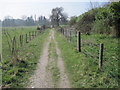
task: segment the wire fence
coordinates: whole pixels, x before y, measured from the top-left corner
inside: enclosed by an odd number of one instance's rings
[[[18,56],[19,51],[28,43],[30,42],[39,35],[43,33],[45,30],[46,29],[42,29],[40,30],[36,30],[32,31],[22,34],[20,34],[16,36],[17,35],[14,36],[10,34],[8,30],[3,30],[3,34],[5,39],[6,39],[6,44],[8,45],[8,49],[10,54],[11,59],[15,62],[12,64],[16,64],[16,60]]]
[[[83,53],[85,56],[85,57],[93,59],[94,57],[94,61],[98,61],[95,63],[99,64],[99,69],[100,68],[102,67],[102,63],[101,63],[103,60],[103,55],[104,49],[103,49],[105,47],[102,47],[102,49],[101,48],[101,43],[97,43],[94,41],[87,40],[87,39],[83,37],[84,34],[80,32],[75,30],[75,28],[58,28],[57,31],[61,33],[63,35],[65,35],[63,36],[67,38],[65,39],[69,41],[67,42],[70,42],[73,48],[74,48],[79,52]],[[98,62],[99,59],[99,63]]]

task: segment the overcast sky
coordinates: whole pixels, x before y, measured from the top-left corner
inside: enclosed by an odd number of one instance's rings
[[[79,15],[87,11],[91,8],[90,1],[92,1],[94,4],[96,1],[99,2],[94,5],[103,5],[103,1],[107,1],[109,0],[0,0],[0,19],[2,19],[3,20],[5,16],[12,16],[14,18],[20,18],[24,15],[29,16],[33,15],[34,17],[35,13],[37,17],[41,15],[43,15],[47,17],[48,18],[50,16],[52,8],[58,7],[62,7],[64,8],[64,12],[66,12],[67,13],[69,17],[76,15],[78,16]]]

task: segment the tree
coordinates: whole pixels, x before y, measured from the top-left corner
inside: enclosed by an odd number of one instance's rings
[[[26,21],[26,25],[29,26],[34,26],[35,24],[33,17],[31,16],[32,17],[27,17]]]
[[[74,16],[70,18],[69,25],[71,26],[75,24],[76,24],[77,18],[78,17]]]
[[[83,33],[90,34],[92,31],[93,23],[95,20],[95,16],[97,12],[96,8],[95,10],[91,9],[93,10],[88,10],[90,11],[83,13],[85,14],[80,15],[77,21],[76,28],[78,30],[82,32]]]
[[[40,25],[47,25],[48,23],[48,21],[45,16],[40,16],[38,19],[39,26]]]
[[[120,39],[120,24],[119,26],[120,22],[120,1],[118,2],[112,2],[110,6],[110,8],[112,15],[113,21],[114,31],[116,35],[116,37],[119,37]]]
[[[56,25],[59,26],[60,22],[63,23],[61,22],[66,22],[67,20],[67,16],[64,12],[63,14],[63,8],[61,6],[60,8],[59,7],[53,8],[51,12],[53,14],[50,16],[51,22],[52,25]]]
[[[31,17],[27,17],[25,16],[21,18],[23,19],[13,19],[12,17],[8,16],[6,17],[5,18],[2,22],[2,26],[5,27],[9,27],[22,26],[34,26],[36,24],[33,18],[32,19],[32,15]]]

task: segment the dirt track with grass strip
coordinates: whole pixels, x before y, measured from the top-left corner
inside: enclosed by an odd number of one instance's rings
[[[65,70],[66,70],[64,66],[64,63],[62,59],[60,49],[59,49],[57,44],[58,44],[55,38],[55,32],[54,30],[50,30],[49,36],[48,37],[44,44],[42,53],[41,54],[40,58],[35,71],[34,70],[34,74],[31,77],[29,81],[30,81],[30,83],[28,87],[31,88],[70,88],[70,85],[68,77]],[[55,55],[52,55],[53,54]]]

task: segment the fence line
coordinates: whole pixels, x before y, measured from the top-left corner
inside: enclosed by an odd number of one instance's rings
[[[70,29],[72,28],[68,29],[64,28],[58,28],[60,29],[56,30],[66,37],[66,41],[67,40],[72,44],[74,44],[72,46],[77,48],[75,49],[79,52],[81,52],[87,57],[93,58],[98,60],[98,64],[99,66],[97,67],[101,68],[103,64],[103,44],[98,45],[100,44],[94,43],[86,43],[86,42],[82,40],[81,36],[81,32],[77,31],[79,32],[75,31],[75,29],[74,28]],[[90,53],[90,52],[83,48],[83,46],[89,46],[90,47],[91,46],[90,50],[95,50],[93,49],[95,48],[99,49],[98,50],[94,49],[97,51],[93,51],[95,52],[95,55]],[[100,49],[99,48],[100,45]]]
[[[17,59],[18,53],[18,52],[20,49],[21,48],[25,45],[23,44],[27,44],[28,43],[40,34],[42,34],[40,33],[44,31],[45,30],[40,31],[42,30],[38,30],[36,31],[32,31],[25,34],[22,34],[18,36],[13,36],[13,39],[11,36],[7,31],[5,32],[4,32],[6,39],[7,37],[7,42],[9,46],[8,49],[9,47],[10,55],[11,59],[13,59],[13,63],[14,65]]]

